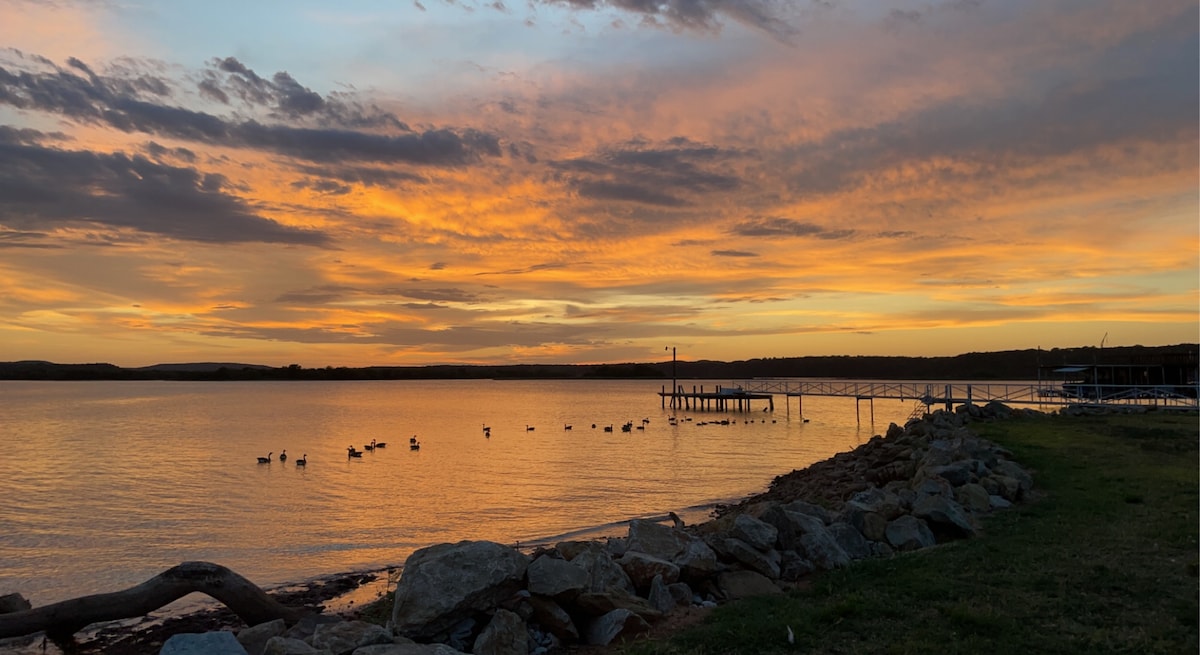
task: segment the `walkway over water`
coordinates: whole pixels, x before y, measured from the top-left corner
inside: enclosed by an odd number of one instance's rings
[[[770,394],[801,398],[806,395],[854,398],[858,401],[879,399],[910,400],[918,401],[929,407],[943,404],[948,410],[957,404],[982,404],[996,400],[1006,404],[1047,406],[1051,409],[1067,405],[1131,405],[1194,410],[1198,408],[1198,388],[1194,386],[1150,385],[1096,385],[1072,384],[1067,387],[1060,381],[1003,382],[949,381],[902,381],[789,378],[755,378],[733,382],[730,386],[748,394]]]

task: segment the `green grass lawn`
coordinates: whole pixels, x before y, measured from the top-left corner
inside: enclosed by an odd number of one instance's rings
[[[660,642],[636,642],[624,650],[633,655],[744,653],[976,653],[1030,655],[1044,653],[1199,653],[1198,534],[1200,424],[1195,414],[1153,414],[1016,420],[974,425],[976,432],[1012,450],[1017,461],[1033,471],[1037,499],[986,518],[983,536],[889,559],[859,562],[848,568],[816,575],[808,586],[783,596],[753,599],[717,608],[704,624]],[[788,626],[795,632],[795,644],[786,642]]]

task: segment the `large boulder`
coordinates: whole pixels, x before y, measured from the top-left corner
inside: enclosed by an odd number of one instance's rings
[[[247,655],[246,651],[236,638],[232,632],[224,631],[201,633],[182,633],[173,635],[167,640],[159,651],[159,655]]]
[[[579,640],[579,631],[570,615],[563,607],[553,600],[534,595],[530,600],[533,612],[530,620],[561,640],[569,642],[573,642]]]
[[[627,551],[634,551],[644,553],[668,561],[672,561],[686,549],[692,537],[681,530],[652,521],[641,519],[630,520],[628,537],[626,543]]]
[[[491,620],[474,642],[471,652],[476,655],[528,655],[529,650],[527,629],[525,623],[516,613],[503,609],[497,609]]]
[[[262,655],[267,642],[274,637],[281,636],[288,630],[284,619],[277,619],[272,621],[245,628],[237,633],[236,638],[250,655]]]
[[[629,576],[619,564],[613,560],[609,554],[601,548],[581,551],[569,564],[583,569],[587,575],[587,585],[584,592],[602,593],[611,590],[621,590],[631,594],[636,593],[636,588]]]
[[[396,633],[412,638],[429,640],[443,633],[473,614],[489,613],[495,609],[501,600],[508,598],[521,588],[530,561],[527,556],[510,547],[487,541],[465,541],[455,544],[441,544],[418,550],[407,559],[396,591],[391,623]]]
[[[723,572],[716,577],[716,585],[723,595],[730,600],[762,595],[772,595],[781,594],[782,590],[773,582],[766,577],[753,571],[743,570]]]
[[[336,655],[348,655],[363,646],[379,644],[391,644],[393,640],[392,633],[379,625],[362,621],[348,621],[343,622],[318,625],[316,630],[311,640],[311,645],[318,650],[324,650]]]
[[[850,560],[821,520],[813,516],[788,511],[781,506],[775,506],[764,512],[762,518],[776,527],[779,535],[778,542],[782,549],[796,551],[819,568],[831,569],[847,565]]]
[[[730,536],[750,545],[760,551],[765,552],[774,548],[778,531],[773,525],[744,513],[736,515],[730,532]]]
[[[632,581],[638,593],[644,595],[649,592],[652,580],[659,576],[665,584],[670,584],[679,580],[680,568],[671,562],[643,553],[635,551],[628,551],[618,560],[619,564]]]
[[[527,570],[528,584],[527,589],[532,593],[557,598],[570,598],[585,590],[589,584],[589,573],[583,567],[572,562],[547,555],[542,555],[531,562]]]
[[[910,551],[931,546],[936,543],[934,536],[924,521],[911,515],[903,515],[888,523],[886,530],[887,543],[897,550],[902,551]]]
[[[976,533],[976,529],[969,516],[958,503],[945,496],[923,496],[917,500],[913,507],[912,516],[925,520],[935,537],[942,541],[973,537]]]
[[[607,645],[624,637],[641,633],[649,630],[649,624],[637,614],[627,609],[615,609],[591,621],[587,629],[585,635],[586,642],[591,645]]]

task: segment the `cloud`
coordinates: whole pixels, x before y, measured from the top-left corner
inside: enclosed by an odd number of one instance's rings
[[[856,230],[847,228],[831,230],[819,225],[807,222],[778,217],[766,217],[745,220],[734,225],[728,230],[732,234],[748,237],[812,237],[830,240],[845,239],[854,235]]]
[[[117,152],[108,154],[45,147],[32,142],[28,133],[18,134],[11,129],[0,132],[0,223],[19,229],[45,230],[54,226],[95,224],[118,228],[127,228],[182,240],[225,243],[262,242],[320,246],[330,245],[329,237],[320,232],[290,227],[257,214],[245,201],[229,193],[229,184],[223,176],[152,161],[144,157]]]
[[[737,151],[693,144],[685,139],[674,138],[656,147],[637,141],[629,142],[599,151],[592,156],[549,162],[549,166],[557,173],[558,179],[574,189],[581,197],[601,201],[611,200],[674,208],[692,204],[696,196],[737,190],[743,183],[729,165],[745,155]]]
[[[170,91],[168,82],[142,73],[131,79],[99,76],[82,62],[72,59],[68,64],[71,71],[51,64],[51,70],[18,70],[0,66],[0,103],[23,109],[56,113],[87,123],[106,125],[124,132],[137,132],[235,148],[256,148],[315,162],[368,162],[438,166],[459,166],[474,163],[485,157],[501,157],[499,137],[474,129],[431,128],[422,132],[413,132],[397,120],[389,121],[351,109],[344,103],[317,99],[284,72],[267,82],[234,60],[228,66],[242,82],[236,88],[245,101],[272,107],[274,117],[283,119],[318,118],[325,127],[231,119],[188,108],[163,104]],[[376,127],[387,122],[400,134],[386,134],[358,129],[365,126]],[[219,97],[210,89],[205,96]]]
[[[719,32],[725,18],[763,32],[781,41],[791,40],[799,33],[799,29],[794,23],[794,3],[789,0],[537,0],[537,4],[565,7],[578,11],[612,9],[639,17],[642,24],[682,31]]]
[[[745,251],[733,250],[712,250],[711,255],[719,257],[746,258],[751,258],[760,256],[757,253]]]

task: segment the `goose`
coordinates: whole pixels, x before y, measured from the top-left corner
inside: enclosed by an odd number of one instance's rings
[[[606,426],[603,428],[604,432],[612,432],[613,430],[613,425],[609,424],[611,425]]]
[[[381,448],[385,448],[387,444],[386,442],[377,442],[373,440],[372,444],[373,444],[374,448],[378,449]]]
[[[418,444],[417,443],[417,438],[415,435],[411,437],[409,441],[410,445]]]
[[[526,431],[534,431],[536,427],[528,425],[526,427]]]
[[[369,451],[373,451],[375,447],[375,443],[374,441],[370,444],[368,444],[364,445],[364,450]]]
[[[348,459],[354,457],[361,458],[362,454],[362,451],[357,451],[352,445],[348,447]]]
[[[257,460],[259,464],[270,463],[273,451],[269,452],[268,456],[264,457],[258,457]]]
[[[286,449],[284,449],[281,453],[280,458],[279,456],[279,461],[284,462],[287,460]]]
[[[410,443],[410,450],[411,450],[415,451],[420,449],[420,445],[418,442],[414,441]]]
[[[306,452],[303,456],[295,461],[296,466],[306,466],[307,461],[306,458],[307,457]]]
[[[574,427],[570,424],[564,424],[564,430],[572,430],[573,428]]]

